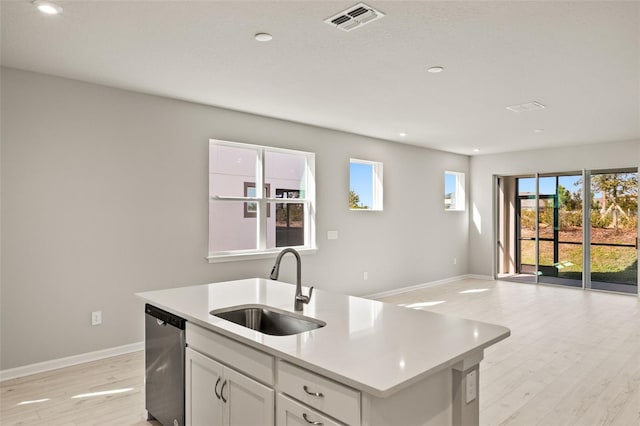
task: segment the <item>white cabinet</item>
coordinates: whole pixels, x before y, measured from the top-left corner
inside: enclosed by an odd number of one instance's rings
[[[341,426],[343,425],[314,410],[281,394],[278,394],[277,401],[277,426],[308,426],[312,425],[319,426]]]
[[[224,369],[222,365],[188,348],[187,347],[185,355],[185,391],[186,425],[223,425],[223,407],[219,394],[219,389]]]
[[[361,421],[361,393],[354,389],[279,359],[277,364],[278,372],[278,387],[279,391],[322,413],[326,414],[340,421],[350,425],[359,425]]]
[[[458,425],[479,425],[478,398],[470,403],[466,402],[466,375],[473,370],[477,373],[478,364],[482,357],[482,352],[473,353],[450,367],[436,371],[389,396],[379,397],[337,381],[212,331],[187,323],[186,330],[186,357],[185,402],[187,426],[217,426],[221,425],[244,426],[366,426],[412,425],[429,426]]]
[[[186,352],[185,402],[187,426],[207,426],[230,425],[237,426],[274,425],[274,390],[218,362],[187,347]]]
[[[273,389],[267,387],[231,369],[226,368],[224,372],[224,379],[227,384],[226,388],[221,391],[222,395],[227,401],[225,405],[225,418],[228,420],[223,424],[238,426],[274,425],[274,408],[275,402],[274,397],[275,393]]]

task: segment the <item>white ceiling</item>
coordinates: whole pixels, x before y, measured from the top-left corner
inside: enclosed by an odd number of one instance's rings
[[[376,1],[365,2],[387,14],[384,18],[348,33],[325,24],[323,20],[359,1],[58,1],[65,13],[55,18],[41,14],[26,0],[1,0],[2,65],[265,115],[390,140],[470,155],[479,147],[482,154],[542,147],[640,139],[640,2],[599,1],[546,2],[496,1],[492,2]],[[514,114],[504,107],[531,101],[541,102],[547,109]],[[272,33],[273,41],[261,43],[253,40],[256,32]],[[429,66],[444,66],[445,72],[436,75],[425,72]]]

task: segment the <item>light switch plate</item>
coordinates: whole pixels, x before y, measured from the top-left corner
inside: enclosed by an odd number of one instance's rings
[[[470,403],[477,398],[477,370],[473,370],[466,375],[466,403]]]
[[[327,239],[329,240],[333,240],[338,239],[338,231],[336,230],[332,231],[327,231]]]
[[[102,312],[100,311],[93,311],[91,314],[91,325],[94,326],[102,324]]]

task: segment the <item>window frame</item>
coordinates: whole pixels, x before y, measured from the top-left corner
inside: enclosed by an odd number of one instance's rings
[[[466,211],[466,183],[465,181],[466,177],[464,172],[458,172],[446,170],[444,172],[444,183],[443,187],[444,191],[444,200],[445,202],[444,211]],[[447,175],[452,175],[456,177],[455,186],[455,192],[453,193],[452,200],[455,200],[455,208],[447,208],[446,199],[447,192],[446,189],[446,183]]]
[[[209,201],[220,202],[234,202],[255,203],[257,208],[256,213],[257,222],[256,227],[257,247],[254,249],[232,250],[209,252],[206,258],[209,263],[225,262],[229,261],[274,258],[286,247],[279,247],[267,248],[267,219],[269,215],[268,203],[289,203],[304,204],[304,246],[290,246],[302,254],[309,254],[317,252],[316,237],[316,221],[315,217],[316,209],[315,168],[315,153],[311,152],[261,145],[236,142],[217,139],[209,139],[209,148],[215,145],[254,150],[257,154],[255,179],[256,197],[239,196],[209,195]],[[299,190],[304,192],[305,198],[294,198],[290,199],[276,198],[274,194],[265,194],[265,187],[270,184],[265,183],[265,152],[283,153],[303,156],[305,160],[305,172],[304,187]],[[214,231],[209,224],[208,233],[209,239]]]
[[[383,163],[377,161],[357,159],[358,158],[350,158],[349,163],[349,191],[351,191],[351,164],[363,164],[372,166],[372,206],[369,208],[353,208],[349,207],[349,211],[377,211],[379,212],[384,210],[383,201]]]

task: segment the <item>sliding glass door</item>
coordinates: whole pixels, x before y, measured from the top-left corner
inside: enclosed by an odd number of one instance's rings
[[[517,177],[518,192],[517,197],[518,220],[517,233],[518,246],[517,255],[519,261],[517,272],[522,280],[524,275],[538,276],[537,281],[549,283],[581,287],[582,283],[582,175],[573,173],[568,175],[541,175],[537,177]]]
[[[609,171],[542,174],[530,176],[498,177],[497,182],[498,195],[497,277],[537,283],[545,283],[610,291],[637,293],[637,234],[638,177],[635,168]]]
[[[635,169],[609,172],[592,172],[590,179],[591,183],[590,202],[590,268],[591,272],[590,287],[594,289],[633,293],[637,293],[637,264],[638,218],[637,214],[638,206],[638,175]]]

